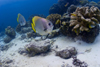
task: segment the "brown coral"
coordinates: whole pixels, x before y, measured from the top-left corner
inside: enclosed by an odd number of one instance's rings
[[[70,25],[68,26],[73,26],[72,32],[73,30],[77,35],[83,31],[85,31],[89,32],[91,28],[94,28],[100,21],[100,10],[96,7],[92,6],[89,10],[89,7],[82,7],[80,8],[78,7],[75,12],[74,11],[71,15]]]
[[[55,21],[60,20],[61,16],[60,14],[51,14],[45,18],[49,20],[53,23],[54,27],[54,29],[60,27],[60,25],[55,23],[57,22]]]

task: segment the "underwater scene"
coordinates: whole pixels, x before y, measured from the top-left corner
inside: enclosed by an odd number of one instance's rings
[[[100,67],[100,23],[100,0],[0,0],[0,67]]]

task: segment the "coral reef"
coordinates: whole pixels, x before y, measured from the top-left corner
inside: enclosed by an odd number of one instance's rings
[[[11,40],[15,38],[16,34],[13,28],[10,27],[12,26],[8,26],[5,30],[5,34],[7,35],[4,39],[5,44],[6,43],[9,43]]]
[[[61,17],[61,15],[59,14],[51,14],[45,18],[49,20],[53,23],[54,27],[54,29],[61,27],[60,26],[60,21],[59,21]]]
[[[61,33],[68,36],[72,37],[73,39],[77,37],[78,36],[80,36],[81,40],[82,40],[88,43],[93,43],[96,37],[99,33],[99,25],[98,25],[100,21],[99,17],[100,19],[100,10],[96,7],[92,6],[94,7],[91,7],[90,9],[87,7],[85,7],[77,8],[76,11],[71,14],[71,18],[70,22],[66,19],[68,18],[62,18],[61,21],[61,25],[62,25],[60,29]]]
[[[60,57],[65,59],[72,58],[70,57],[77,54],[77,49],[76,51],[75,47],[67,47],[67,49],[59,51],[56,51],[56,56],[60,56]]]
[[[94,42],[96,37],[99,33],[99,25],[98,25],[93,28],[89,30],[91,31],[87,32],[85,31],[78,35],[76,35],[76,33],[72,31],[72,28],[74,27],[69,27],[69,23],[65,23],[65,25],[60,28],[61,33],[66,36],[66,35],[73,38],[73,39],[79,36],[80,36],[81,40],[82,40],[88,43],[93,43]],[[80,40],[80,39],[79,38],[79,40]]]
[[[85,31],[89,32],[91,28],[94,28],[98,23],[99,25],[100,19],[99,20],[100,16],[100,10],[96,7],[92,6],[89,10],[89,7],[85,7],[77,8],[75,12],[73,12],[71,16],[70,25],[68,26],[73,26],[72,32],[73,30],[78,36],[79,34],[80,33],[83,31]]]
[[[5,30],[6,35],[12,38],[13,38],[17,35],[16,34],[13,28],[10,27],[12,26],[8,26]]]

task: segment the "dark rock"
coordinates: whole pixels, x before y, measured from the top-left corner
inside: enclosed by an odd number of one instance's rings
[[[8,26],[5,30],[6,35],[12,38],[15,38],[16,34],[13,28],[10,27],[12,26]]]
[[[77,54],[77,52],[75,48],[76,47],[69,47],[69,48],[68,50],[68,46],[67,49],[59,51],[56,52],[56,56],[60,56],[62,58],[67,59],[71,57],[72,56]]]
[[[67,59],[71,57],[71,56],[70,52],[66,49],[67,50],[64,50],[56,52],[56,56],[60,56],[62,58]]]
[[[56,45],[56,50],[58,47],[58,45]]]
[[[25,46],[25,50],[21,50],[21,52],[19,51],[20,54],[24,53],[24,52],[28,54],[29,56],[33,56],[43,53],[47,53],[50,49],[51,43],[48,41],[40,41],[36,42],[38,41],[32,41],[34,42],[29,42],[31,43]]]
[[[5,44],[6,43],[8,43],[14,38],[8,37],[10,36],[6,36],[4,39]]]
[[[76,55],[77,53],[77,49],[76,51],[75,47],[69,47],[67,48],[71,54],[72,55]]]

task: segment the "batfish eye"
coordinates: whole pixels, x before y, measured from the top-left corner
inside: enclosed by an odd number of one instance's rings
[[[51,26],[51,23],[47,24],[50,26]]]

